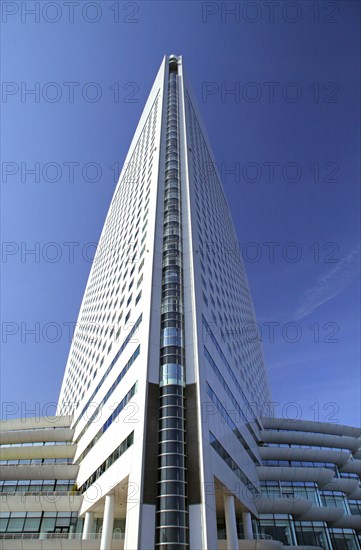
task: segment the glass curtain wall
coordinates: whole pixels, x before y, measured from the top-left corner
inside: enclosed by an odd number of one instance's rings
[[[179,155],[178,90],[177,62],[171,59],[169,66],[166,145],[166,157],[164,199],[164,217],[163,240],[160,355],[160,381],[158,472],[157,518],[156,529],[156,547],[164,550],[189,547],[186,475],[185,397],[185,361],[184,338],[183,293],[181,195]]]

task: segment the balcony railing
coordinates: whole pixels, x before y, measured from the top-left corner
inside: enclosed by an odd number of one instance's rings
[[[61,539],[82,540],[82,533],[71,533],[67,532],[65,533],[0,533],[0,540],[30,540]],[[101,538],[101,532],[96,533],[91,533],[87,535],[87,540],[96,540]],[[124,533],[120,532],[113,532],[112,540],[124,540]]]
[[[18,459],[0,460],[0,466],[24,466],[35,465],[39,466],[54,465],[74,465],[73,458],[61,458],[53,459],[44,458],[40,459]]]
[[[75,445],[73,442],[69,441],[42,441],[38,442],[33,442],[11,443],[6,443],[0,444],[0,449],[11,448],[16,447],[14,448],[22,447],[47,446],[51,446],[56,445],[54,446],[63,445]]]
[[[71,496],[82,495],[82,491],[58,491],[53,491],[0,491],[0,498],[3,496]]]

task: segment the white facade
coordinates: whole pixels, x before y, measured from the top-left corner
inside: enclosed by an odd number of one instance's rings
[[[255,500],[256,512],[252,515],[244,511],[240,501],[218,484],[215,492],[217,504],[217,540],[208,548],[247,550],[251,549],[266,550],[300,548],[304,550],[358,550],[361,536],[361,499],[360,484],[361,450],[360,428],[308,421],[292,421],[274,418],[264,418],[259,448],[262,464],[257,467],[259,495]],[[102,548],[117,550],[124,548],[124,522],[114,517],[119,511],[119,494],[104,499],[104,506],[82,515],[86,495],[82,495],[75,483],[79,466],[73,463],[76,447],[72,440],[71,417],[57,417],[17,419],[1,423],[0,451],[1,455],[0,478],[0,548],[7,550],[29,550],[41,548],[45,550],[98,550]],[[191,513],[190,529],[193,534],[193,547],[202,548],[202,531],[195,521],[196,513]],[[154,516],[148,505],[142,508],[142,525],[146,524],[151,532]],[[139,548],[151,547],[151,542],[146,540],[140,543]],[[118,460],[119,470],[125,465]],[[199,537],[197,545],[194,540],[197,533]],[[123,514],[125,519],[126,510],[124,505]]]
[[[54,539],[66,532],[67,536],[82,532],[82,520],[77,516],[83,496],[78,492],[75,484],[79,468],[74,462],[75,448],[73,441],[73,431],[70,427],[72,417],[50,417],[46,418],[28,418],[12,420],[0,423],[0,478],[1,526],[0,530],[16,548],[21,544],[23,532],[28,532],[28,539],[32,536],[37,539]]]
[[[252,417],[253,402],[270,400],[260,344],[248,342],[244,328],[255,320],[245,274],[237,247],[237,240],[229,210],[202,123],[184,73],[182,58],[165,57],[156,78],[131,145],[111,203],[83,299],[59,400],[59,413],[74,413],[75,440],[77,444],[76,459],[81,461],[77,483],[81,488],[130,434],[133,442],[127,453],[95,480],[99,493],[98,501],[85,498],[81,512],[102,510],[106,495],[119,491],[126,495],[126,484],[135,489],[133,506],[128,504],[126,514],[125,547],[132,548],[147,544],[153,548],[156,511],[155,486],[144,487],[148,451],[153,455],[152,476],[156,482],[157,430],[151,427],[157,419],[159,377],[162,276],[162,256],[167,138],[170,129],[167,115],[169,67],[177,63],[178,161],[180,177],[184,318],[184,339],[186,394],[187,403],[192,403],[191,423],[187,420],[186,441],[192,445],[192,458],[188,457],[187,480],[192,489],[187,509],[190,546],[206,548],[216,537],[216,506],[214,492],[208,489],[214,485],[214,478],[232,494],[237,486],[237,497],[246,505],[244,484],[256,484],[257,436],[261,424]],[[234,473],[210,445],[210,437],[215,437],[235,460],[239,457],[241,476]],[[237,418],[238,438],[229,427],[230,416],[219,405],[231,401]],[[115,515],[125,515],[124,507],[115,505]],[[126,339],[135,323],[137,329],[128,344]],[[112,413],[115,418],[104,432],[104,424]],[[111,411],[122,401],[124,405],[119,414]],[[132,365],[119,382],[117,380],[130,361]],[[89,487],[87,494],[94,493],[94,487]],[[255,512],[254,504],[246,506]],[[95,436],[100,440],[93,445]]]

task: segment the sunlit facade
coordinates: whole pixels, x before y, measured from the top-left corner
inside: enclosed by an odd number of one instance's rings
[[[144,109],[110,206],[82,303],[61,391],[59,412],[73,414],[74,437],[77,444],[76,459],[79,463],[78,485],[85,495],[99,487],[99,501],[90,505],[85,497],[80,514],[91,513],[108,505],[109,486],[117,485],[121,500],[127,496],[124,487],[135,486],[137,503],[127,509],[124,544],[128,548],[206,547],[217,538],[215,495],[208,490],[215,477],[227,488],[234,478],[256,494],[259,431],[262,427],[254,404],[270,400],[260,342],[247,339],[247,326],[255,323],[252,303],[231,217],[204,128],[185,75],[181,57],[171,56],[164,59]],[[129,437],[133,445],[119,459],[118,467],[107,466],[110,454]],[[237,475],[215,451],[213,437],[237,460]],[[236,410],[237,432],[230,428],[231,418],[223,404],[228,402]],[[243,502],[249,512],[256,512],[255,504]],[[226,495],[227,507],[234,506],[231,495]],[[115,516],[122,513],[113,502]]]

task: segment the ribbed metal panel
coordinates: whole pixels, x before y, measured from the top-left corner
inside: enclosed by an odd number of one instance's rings
[[[187,493],[185,402],[185,366],[183,281],[182,258],[182,226],[180,164],[179,159],[178,87],[177,62],[173,58],[169,66],[165,178],[164,195],[164,218],[163,241],[162,282],[161,333],[160,337],[159,420],[158,481],[156,525],[156,547],[164,549],[189,548]]]

